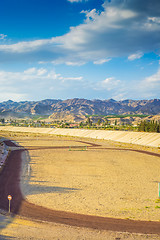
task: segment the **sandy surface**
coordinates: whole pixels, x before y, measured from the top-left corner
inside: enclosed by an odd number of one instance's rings
[[[97,230],[84,228],[74,227],[66,226],[68,225],[49,223],[43,222],[43,223],[31,221],[16,217],[16,218],[7,217],[0,215],[0,239],[3,240],[17,239],[22,240],[48,240],[52,239],[57,240],[103,240],[145,240],[160,240],[160,236],[152,234],[138,234],[124,233],[101,230],[101,231]]]
[[[40,200],[39,204],[53,209],[90,214],[94,214],[100,216],[110,216],[135,219],[146,219],[159,220],[160,212],[160,203],[157,199],[157,182],[160,180],[158,175],[160,158],[140,153],[113,149],[120,146],[111,145],[108,141],[94,141],[94,143],[101,143],[102,147],[98,149],[87,148],[87,151],[69,151],[69,149],[54,149],[55,146],[68,146],[66,140],[73,144],[73,146],[78,145],[82,146],[85,144],[76,142],[73,138],[57,138],[30,136],[26,136],[22,134],[18,135],[15,134],[14,139],[18,141],[25,147],[32,146],[32,150],[23,154],[22,189],[28,199],[35,203]],[[69,226],[61,224],[32,222],[18,217],[14,218],[7,217],[0,215],[0,239],[58,239],[96,239],[119,240],[126,239],[131,240],[160,239],[158,235],[124,233],[102,230],[98,230]],[[43,146],[43,150],[38,150],[36,146]],[[28,171],[28,163],[30,163],[31,171]],[[112,149],[103,149],[107,147]],[[53,148],[48,149],[48,146]]]
[[[70,151],[67,149],[55,149],[29,150],[28,162],[30,161],[31,172],[26,166],[26,171],[23,175],[22,180],[22,190],[28,201],[52,209],[106,217],[115,217],[127,219],[150,220],[155,220],[160,221],[160,201],[157,200],[158,196],[158,182],[160,182],[160,158],[136,152],[112,149],[114,146],[102,140],[102,146],[97,149],[88,148],[87,151]],[[49,146],[54,145],[54,140],[56,147],[58,141],[58,146],[66,144],[66,139],[61,138],[61,140],[54,138],[44,142],[44,146]],[[27,146],[31,144],[34,146],[43,145],[42,139],[31,140],[33,142],[21,141],[22,146]],[[24,162],[27,157],[23,154]],[[26,180],[26,173],[29,175]],[[70,141],[70,146],[73,141]]]

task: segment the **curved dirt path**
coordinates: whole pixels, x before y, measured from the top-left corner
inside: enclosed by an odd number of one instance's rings
[[[8,211],[8,201],[7,196],[11,194],[13,198],[11,202],[11,212],[18,215],[36,220],[53,222],[67,224],[72,226],[85,227],[97,229],[102,230],[108,230],[115,231],[136,233],[153,234],[160,234],[160,222],[150,221],[139,221],[119,219],[103,217],[93,216],[73,213],[60,211],[52,210],[39,206],[33,204],[26,201],[23,197],[20,188],[20,182],[21,160],[21,152],[25,150],[20,148],[13,151],[11,151],[6,164],[0,176],[0,208]],[[9,146],[16,147],[17,145],[10,141],[4,141]],[[152,153],[141,151],[141,152],[154,155],[156,154]],[[158,156],[160,157],[160,153]]]

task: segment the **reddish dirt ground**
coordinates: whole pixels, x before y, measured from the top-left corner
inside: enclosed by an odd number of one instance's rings
[[[52,210],[39,206],[33,204],[26,201],[22,195],[20,188],[20,183],[21,161],[21,152],[26,150],[18,149],[11,152],[8,158],[5,166],[2,171],[0,175],[0,208],[8,211],[8,195],[12,195],[13,198],[11,202],[11,211],[13,214],[17,214],[24,217],[29,218],[33,220],[47,221],[52,222],[61,223],[73,226],[84,227],[102,230],[108,230],[115,231],[136,233],[153,234],[160,234],[160,222],[148,221],[138,221],[119,219],[86,215],[60,211]],[[10,141],[4,141],[9,146],[16,146],[16,144]],[[141,152],[152,155],[159,156],[160,158],[160,154],[153,153],[149,152],[141,151]],[[92,147],[96,147],[94,144]],[[141,150],[137,150],[138,152]]]

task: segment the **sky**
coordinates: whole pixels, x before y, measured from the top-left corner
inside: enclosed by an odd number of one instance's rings
[[[108,99],[112,98],[116,100],[134,99],[135,100],[160,98],[160,0],[48,0],[2,0],[0,3],[0,101],[6,101],[10,99],[14,101],[34,101],[46,99],[68,99],[75,98],[98,99]]]

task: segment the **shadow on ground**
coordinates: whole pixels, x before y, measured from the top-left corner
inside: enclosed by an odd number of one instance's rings
[[[0,231],[1,233],[2,229],[6,228],[7,226],[8,225],[12,223],[13,221],[13,217],[9,216],[1,215],[0,213]],[[0,233],[0,240],[4,240],[15,239],[14,237],[2,235]]]
[[[81,189],[72,188],[60,187],[52,186],[54,187],[50,186],[42,186],[38,184],[26,184],[26,186],[24,186],[24,190],[25,188],[30,190],[27,193],[27,195],[37,194],[48,193],[67,193],[79,190]]]
[[[0,235],[0,240],[8,240],[17,239],[14,237],[6,236],[2,235]]]

